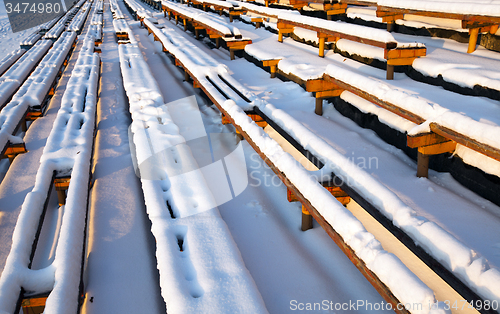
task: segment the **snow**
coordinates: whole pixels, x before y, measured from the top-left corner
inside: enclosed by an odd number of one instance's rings
[[[370,113],[377,116],[380,121],[394,129],[399,131],[403,133],[407,133],[417,125],[409,121],[368,101],[348,91],[344,91],[340,96],[341,99],[354,106],[364,113]]]
[[[125,17],[121,11],[121,10],[118,5],[117,0],[110,0],[110,10],[111,10],[113,14],[113,18],[116,19],[124,19]]]

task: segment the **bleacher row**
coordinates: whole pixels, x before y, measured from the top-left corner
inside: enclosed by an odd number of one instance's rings
[[[12,161],[17,154],[27,152],[21,137],[16,136],[20,129],[25,132],[30,122],[43,115],[49,100],[54,93],[57,82],[63,71],[71,52],[75,45],[77,35],[81,30],[90,10],[91,3],[81,0],[55,23],[51,23],[52,27],[47,30],[43,25],[44,36],[38,33],[27,38],[24,43],[26,52],[20,56],[18,60],[10,66],[0,78],[0,103],[0,150],[2,158],[8,158]]]
[[[85,241],[89,189],[96,121],[100,59],[95,46],[96,39],[89,19],[86,33],[78,37],[76,31],[66,31],[61,34],[10,102],[0,113],[0,147],[7,143],[24,145],[20,136],[13,136],[20,122],[24,126],[24,120],[36,109],[36,115],[42,114],[48,96],[52,94],[57,82],[56,78],[74,50],[79,51],[61,99],[61,104],[43,151],[33,190],[29,193],[24,201],[14,235],[20,234],[24,236],[14,236],[11,252],[5,266],[0,287],[0,291],[9,291],[0,295],[0,308],[15,310],[16,306],[21,306],[24,313],[42,310],[52,313],[66,313],[77,312],[81,304],[83,289],[81,278],[83,255],[85,251]],[[48,200],[54,188],[58,194],[59,206],[64,206],[64,210],[60,212],[61,227],[58,236],[55,258],[42,270],[31,270],[45,215],[48,209]],[[92,21],[102,19],[102,1],[96,1],[93,7]],[[83,31],[91,6],[83,4],[87,11],[72,29]],[[42,279],[36,274],[43,270],[46,275]],[[54,265],[64,265],[64,267],[54,267]]]

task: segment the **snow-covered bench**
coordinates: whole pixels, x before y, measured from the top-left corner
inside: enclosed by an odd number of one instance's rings
[[[9,68],[0,78],[0,108],[3,108],[26,79],[35,68],[39,62],[52,45],[52,41],[44,40],[40,40],[29,50],[24,54],[12,65]]]
[[[198,38],[200,30],[204,29],[210,37],[216,39],[217,46],[219,46],[219,39],[222,38],[225,42],[231,54],[231,59],[234,59],[234,51],[243,50],[247,44],[251,44],[251,39],[243,38],[239,29],[227,23],[221,18],[210,13],[204,12],[168,1],[162,1],[162,7],[164,11],[171,19],[172,14],[175,18],[176,22],[178,22],[179,18],[183,20],[184,28],[187,31],[187,22],[191,23],[195,30],[196,37]]]
[[[22,55],[26,52],[26,50],[20,48],[4,56],[0,61],[0,76],[4,74]]]
[[[52,41],[44,40],[40,41],[40,47],[36,51],[37,58],[46,54],[35,69],[16,92],[9,103],[0,111],[0,150],[3,157],[14,158],[15,154],[10,152],[9,148],[16,144],[21,144],[24,148],[24,144],[20,138],[15,136],[19,126],[26,130],[25,120],[33,120],[40,116],[43,112],[46,106],[46,101],[54,90],[57,77],[62,74],[61,70],[74,46],[76,35],[74,32],[64,32],[60,37],[52,46]],[[28,58],[27,54],[36,48],[38,44],[17,61],[23,61]],[[28,68],[23,68],[24,72],[28,72]]]
[[[61,18],[52,28],[45,33],[44,38],[45,39],[50,39],[54,41],[58,39],[62,32],[65,31],[66,25],[66,23],[70,16],[71,15],[67,14]]]
[[[6,263],[0,282],[0,309],[13,313],[22,288],[26,292],[22,295],[24,313],[30,313],[30,305],[44,306],[45,313],[77,313],[79,304],[78,300],[83,292],[81,288],[82,259],[85,249],[85,230],[88,202],[90,174],[96,115],[100,60],[98,54],[94,52],[94,38],[90,36],[81,36],[83,43],[77,60],[61,100],[61,105],[44,148],[33,189],[25,198],[14,234],[22,235],[14,238],[10,255]],[[45,211],[51,210],[57,213],[57,209],[47,207],[47,200],[54,186],[58,193],[60,206],[65,205],[59,212],[60,227],[55,235],[54,248],[54,259],[47,266],[37,270],[30,269],[36,247],[41,247],[36,230],[43,225]],[[69,39],[74,38],[76,33],[64,33]],[[37,295],[44,295],[44,298],[35,299]],[[62,264],[65,267],[54,267]]]
[[[78,35],[82,31],[85,21],[90,11],[91,6],[92,2],[85,2],[80,8],[77,13],[72,19],[70,23],[66,28],[66,30],[76,32]]]
[[[244,13],[242,9],[237,3],[223,0],[188,0],[194,6],[201,6],[205,12],[208,8],[212,8],[216,11],[221,15],[223,11],[227,11],[231,22],[233,21],[234,16],[238,16]]]
[[[405,14],[439,18],[459,20],[462,21],[462,28],[470,30],[469,44],[467,52],[470,53],[474,52],[477,44],[478,34],[488,32],[495,34],[500,23],[500,3],[488,1],[486,2],[480,2],[471,0],[467,1],[437,0],[427,0],[423,1],[407,0],[340,0],[341,3],[377,7],[376,16],[381,17],[383,22],[387,23],[388,30],[392,29],[392,26],[396,20],[403,19]]]
[[[169,170],[192,165],[194,159],[169,112],[170,108],[165,103],[160,90],[138,46],[131,44],[119,45],[120,66],[122,73],[124,87],[128,98],[132,121],[130,128],[131,150],[139,172],[148,215],[152,225],[152,232],[157,243],[156,256],[162,294],[170,313],[202,313],[209,309],[216,314],[229,311],[255,313],[267,313],[263,300],[241,258],[238,250],[227,227],[213,203],[213,197],[200,170],[189,171],[190,180],[182,180],[182,176],[177,176]],[[174,150],[181,155],[175,159],[173,155],[165,155],[152,177],[142,164],[154,153]],[[185,269],[186,263],[190,266],[190,279],[186,277],[180,269]],[[193,103],[188,100],[180,100],[189,108]],[[186,196],[186,189],[194,192]],[[155,33],[161,33],[156,27]],[[204,262],[210,260],[209,264]]]
[[[113,15],[113,19],[125,19],[125,17],[122,12],[118,5],[117,0],[110,0],[110,9]]]
[[[132,31],[129,26],[125,19],[114,19],[113,21],[113,25],[117,39],[118,44],[128,43],[132,41],[136,42],[132,32]]]
[[[498,115],[491,112],[487,99],[482,106],[485,110],[476,112],[473,108],[471,113],[462,113],[463,109],[454,109],[454,104],[449,104],[443,98],[442,103],[434,103],[426,99],[424,94],[400,90],[399,85],[381,81],[376,78],[368,76],[362,72],[357,72],[353,69],[346,69],[333,64],[329,64],[322,79],[309,80],[306,85],[306,89],[311,92],[315,92],[326,97],[338,96],[344,91],[348,91],[402,117],[418,126],[409,131],[407,142],[408,147],[418,148],[418,164],[417,177],[427,177],[428,172],[429,156],[450,152],[454,152],[458,144],[473,150],[495,160],[500,162],[500,141],[496,135],[500,133],[500,122],[491,118]],[[321,115],[321,96],[318,98],[316,113]],[[462,103],[468,103],[468,96],[456,95],[462,98]]]
[[[322,20],[317,18],[283,12],[278,15],[278,28],[279,30],[278,41],[283,42],[283,34],[292,33],[295,27],[299,27],[317,32],[317,36],[319,41],[319,56],[324,57],[325,41],[336,41],[340,39],[345,39],[385,49],[384,50],[384,57],[387,61],[387,79],[393,79],[394,70],[394,66],[405,65],[411,65],[416,58],[427,55],[425,45],[420,43],[402,42],[398,41],[387,31],[364,26],[356,25],[343,22]]]
[[[41,38],[41,36],[38,32],[34,32],[26,38],[20,43],[20,47],[23,49],[28,50],[34,45],[38,42],[37,41]]]

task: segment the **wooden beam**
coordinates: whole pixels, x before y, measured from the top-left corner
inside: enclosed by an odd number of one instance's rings
[[[442,143],[443,143],[450,140],[436,133],[431,132],[431,133],[418,134],[418,135],[413,136],[407,135],[407,146],[411,148],[414,148]]]
[[[450,129],[442,126],[436,123],[430,123],[430,127],[431,131],[435,133],[476,151],[496,160],[500,162],[500,149],[480,142]]]
[[[414,123],[419,124],[425,122],[425,119],[409,111],[391,103],[382,100],[358,88],[346,83],[331,76],[327,74],[323,74],[323,79],[329,82],[336,84],[339,88],[350,91],[358,96],[367,100],[379,106],[400,116]]]
[[[453,141],[448,141],[446,142],[419,147],[418,148],[418,152],[425,155],[436,155],[454,151],[457,143]]]

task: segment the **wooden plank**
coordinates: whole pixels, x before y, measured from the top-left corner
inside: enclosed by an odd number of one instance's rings
[[[424,155],[436,155],[454,151],[457,143],[453,141],[449,141],[441,143],[426,146],[418,147],[418,152]]]
[[[412,65],[413,61],[417,58],[415,57],[411,57],[413,58],[406,58],[388,59],[386,64],[394,66],[405,65]]]
[[[415,10],[395,8],[382,6],[377,6],[377,16],[379,17],[383,16],[379,14],[407,14],[416,15],[449,19],[453,19],[466,21],[483,22],[494,24],[500,24],[500,17],[495,16],[477,15],[460,14],[452,13],[438,12],[419,10]]]
[[[282,19],[278,19],[278,29],[281,22],[283,26],[284,25],[289,25],[298,27],[310,30],[329,35],[331,37],[338,37],[340,38],[358,42],[369,45],[386,49],[393,49],[397,47],[397,42],[382,42],[366,38],[350,35],[323,28],[309,25],[297,22]],[[284,31],[283,29],[283,33],[287,33]],[[280,32],[282,31],[280,28]]]
[[[338,85],[334,83],[321,78],[322,79],[315,79],[307,80],[306,83],[306,91],[309,92],[317,92],[342,89],[338,86]]]
[[[324,98],[337,97],[341,95],[344,90],[340,89],[336,89],[338,90],[320,91],[316,92],[315,98]]]
[[[263,64],[263,66],[268,67],[277,65],[281,59],[271,59],[269,60],[262,60]]]
[[[384,58],[387,59],[407,58],[425,56],[426,54],[426,49],[425,47],[422,47],[418,48],[399,48],[395,49],[387,50],[384,51]]]
[[[436,123],[431,123],[430,126],[431,131],[467,147],[485,155],[498,161],[500,161],[500,149],[491,146],[480,142],[469,137],[465,135],[459,133]]]
[[[413,136],[407,135],[407,146],[411,148],[422,147],[420,146],[425,146],[442,143],[450,140],[436,133],[431,132],[431,133],[420,134],[418,135]]]
[[[425,123],[425,119],[409,111],[391,103],[382,100],[356,87],[350,85],[346,83],[328,75],[329,74],[324,74],[323,79],[330,82],[336,84],[339,88],[347,90],[357,95],[358,96],[367,100],[408,120],[417,124]]]

